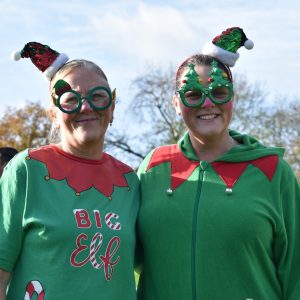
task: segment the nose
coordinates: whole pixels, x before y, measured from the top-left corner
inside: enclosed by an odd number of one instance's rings
[[[201,107],[202,108],[206,108],[213,107],[216,105],[208,98],[210,97],[206,97],[204,102]]]
[[[80,112],[91,111],[93,110],[88,101],[87,102],[87,98],[83,97],[82,98],[82,103],[81,107]]]

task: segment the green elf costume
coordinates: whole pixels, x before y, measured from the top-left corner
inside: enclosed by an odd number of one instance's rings
[[[188,132],[177,144],[159,147],[148,154],[139,169],[142,201],[138,221],[138,228],[143,250],[141,258],[141,272],[138,290],[138,299],[143,300],[276,300],[300,300],[300,194],[299,185],[290,167],[282,157],[285,150],[278,148],[266,147],[252,137],[230,130],[229,134],[238,144],[212,162],[200,161],[194,151]]]
[[[56,300],[70,299],[75,300],[89,299],[136,300],[136,293],[134,271],[134,263],[136,236],[135,229],[140,197],[139,179],[131,168],[104,152],[100,160],[83,159],[65,152],[56,145],[51,144],[40,148],[25,150],[13,158],[7,166],[0,180],[0,269],[11,273],[7,294],[7,300],[19,299]],[[55,63],[53,67],[43,68],[48,80],[59,67],[55,57],[62,58],[61,64],[65,63],[65,57],[55,52],[48,53],[49,49],[38,43],[33,42],[26,45],[21,54],[16,54],[14,58],[37,56],[36,64]],[[45,59],[45,52],[50,55]]]
[[[11,273],[11,280],[8,290],[7,299],[37,299],[95,299],[100,294],[102,299],[136,299],[134,272],[135,226],[139,203],[139,181],[132,169],[104,152],[101,160],[88,160],[76,157],[65,152],[52,144],[41,148],[23,152],[13,159],[1,177],[0,234],[0,268]]]

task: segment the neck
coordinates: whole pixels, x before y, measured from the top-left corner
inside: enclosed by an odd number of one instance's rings
[[[204,160],[210,162],[221,156],[230,150],[233,146],[237,144],[237,143],[227,132],[225,136],[212,137],[214,138],[209,137],[205,138],[199,138],[194,135],[190,132],[190,137],[191,143],[199,159],[200,160]]]
[[[95,144],[76,145],[72,145],[63,141],[57,145],[64,151],[73,155],[81,158],[88,159],[100,160],[102,156],[103,152],[103,141],[100,145],[99,143]]]

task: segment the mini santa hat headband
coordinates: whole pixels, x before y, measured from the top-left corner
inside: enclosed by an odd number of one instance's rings
[[[215,58],[222,63],[228,68],[230,75],[231,73],[229,68],[234,66],[239,57],[239,53],[237,51],[240,47],[244,46],[248,51],[254,47],[254,42],[247,38],[242,28],[236,27],[231,27],[222,32],[222,33],[214,38],[211,42],[207,42],[204,46],[200,54],[207,55]],[[191,58],[189,57],[181,63],[177,69],[177,72],[175,77],[177,81],[178,75],[180,70],[182,65],[184,65]]]
[[[48,46],[37,42],[28,42],[21,51],[14,51],[11,55],[12,59],[16,61],[20,60],[22,58],[30,58],[33,63],[43,74],[46,79],[50,81],[55,74],[69,59],[67,55],[63,53],[59,53]]]
[[[240,47],[244,46],[248,50],[253,49],[254,45],[253,41],[249,40],[242,29],[238,27],[232,27],[227,29],[213,39],[212,42],[206,43],[203,48],[201,53],[216,58],[224,64],[230,67],[234,66],[239,57],[239,53],[237,51]]]

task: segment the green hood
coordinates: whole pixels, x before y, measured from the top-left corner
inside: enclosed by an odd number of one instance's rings
[[[283,148],[273,147],[266,147],[253,137],[245,134],[241,134],[233,130],[229,130],[230,136],[240,144],[235,146],[222,156],[216,159],[215,161],[235,162],[239,162],[248,161],[271,155],[277,155],[282,158],[285,150]],[[198,161],[199,159],[196,154],[194,150],[190,141],[189,133],[187,132],[178,142],[179,147],[185,156],[190,159]]]

